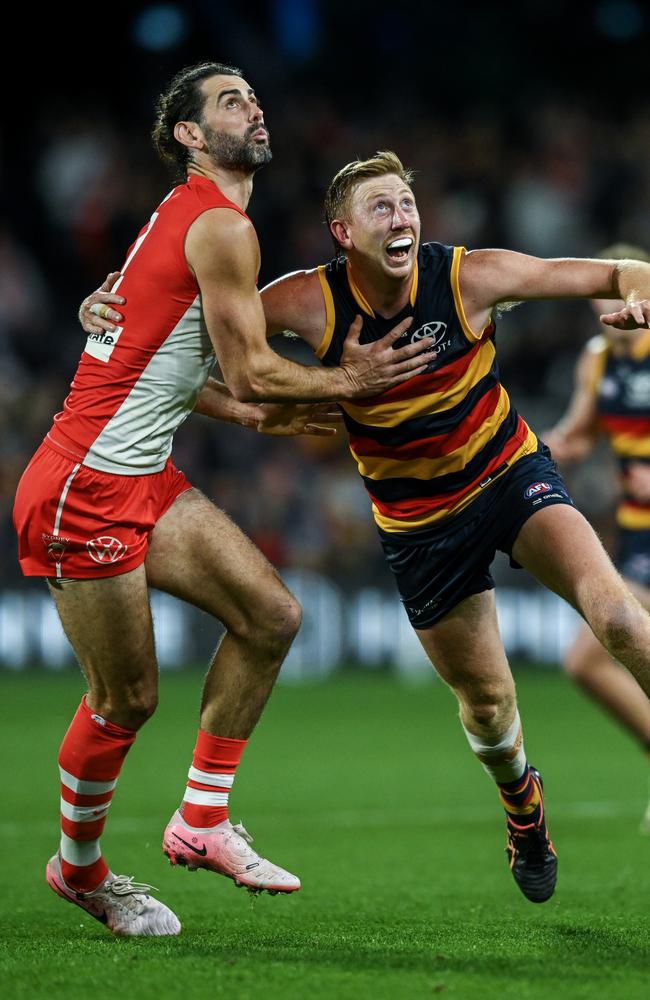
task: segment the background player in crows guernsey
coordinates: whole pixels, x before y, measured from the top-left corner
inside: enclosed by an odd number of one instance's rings
[[[582,351],[576,365],[576,386],[566,413],[554,427],[544,434],[544,439],[559,463],[583,460],[589,454],[601,433],[605,435],[618,460],[620,497],[616,513],[617,530],[614,559],[617,567],[643,606],[650,610],[650,334],[645,328],[620,330],[609,326],[601,326],[599,335],[592,338]],[[570,676],[635,738],[650,761],[650,701],[634,679],[614,661],[589,629],[583,624],[565,657],[565,666]],[[624,244],[617,244],[602,251],[598,256],[615,259],[634,258],[649,261],[650,257],[644,249]],[[640,823],[641,832],[650,836],[650,801]],[[591,305],[598,317],[608,305],[596,299]]]
[[[435,356],[426,371],[372,399],[342,401],[353,454],[370,495],[381,541],[410,619],[431,661],[458,697],[462,725],[473,751],[497,784],[507,820],[507,857],[515,880],[527,898],[538,903],[550,898],[556,882],[557,858],[546,829],[541,780],[526,760],[514,685],[499,634],[489,566],[498,548],[578,609],[605,648],[629,668],[645,692],[650,692],[650,617],[626,587],[587,521],[576,511],[546,447],[513,408],[499,378],[494,346],[495,316],[501,303],[530,299],[589,297],[624,300],[624,305],[601,319],[621,329],[650,325],[650,265],[635,261],[562,259],[544,260],[504,250],[476,250],[420,242],[420,222],[411,185],[412,176],[393,153],[380,153],[366,161],[349,162],[332,180],[325,201],[325,215],[338,255],[329,265],[284,276],[261,291],[269,336],[289,328],[307,341],[326,367],[340,362],[348,322],[361,309],[363,316],[362,342],[370,343],[385,335],[391,324],[412,316],[414,325],[402,340],[407,343],[426,329],[437,329]],[[120,301],[100,289],[81,306],[87,330],[94,320],[87,307]],[[120,315],[113,309],[102,325],[108,328]]]
[[[171,861],[222,873],[255,891],[291,892],[301,887],[297,877],[256,854],[244,829],[228,822],[228,796],[244,746],[259,717],[300,620],[300,608],[264,557],[221,511],[193,488],[169,459],[174,431],[192,409],[275,433],[319,432],[320,410],[282,404],[363,397],[396,384],[425,367],[418,356],[431,342],[392,349],[411,320],[404,321],[379,344],[359,345],[359,321],[354,324],[340,365],[330,371],[288,363],[268,348],[264,315],[256,283],[260,260],[256,234],[245,212],[256,169],[270,160],[268,135],[255,93],[237,69],[212,63],[181,72],[160,99],[154,136],[159,152],[184,179],[163,201],[128,253],[119,284],[128,302],[122,324],[106,337],[99,326],[91,332],[63,409],[20,480],[14,513],[23,573],[47,577],[60,617],[90,686],[60,747],[61,803],[61,847],[47,865],[47,879],[54,891],[124,935],[169,935],[180,931],[178,918],[142,884],[111,873],[98,844],[120,769],[137,731],[156,709],[157,673],[148,591],[152,585],[206,610],[222,621],[227,630],[208,671],[201,704],[200,728],[182,804],[165,829],[163,847]],[[208,375],[216,354],[230,390]],[[259,407],[258,400],[277,401],[275,406]]]

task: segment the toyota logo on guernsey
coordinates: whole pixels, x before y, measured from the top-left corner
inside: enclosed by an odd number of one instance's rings
[[[112,536],[101,536],[91,540],[86,543],[90,557],[97,563],[114,563],[120,560],[127,552],[128,546]]]
[[[524,492],[524,497],[528,499],[540,494],[546,493],[552,490],[552,486],[545,482],[537,482],[530,485]]]
[[[446,334],[447,328],[447,324],[442,321],[428,321],[410,335],[410,341],[414,343],[427,337],[433,338],[433,347],[436,347],[442,340]]]

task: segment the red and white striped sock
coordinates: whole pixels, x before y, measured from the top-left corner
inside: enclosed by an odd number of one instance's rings
[[[214,827],[228,818],[228,796],[233,783],[236,770],[247,741],[214,736],[202,730],[199,730],[192,763],[188,773],[188,782],[180,809],[180,813],[188,826],[199,829],[204,829]]]
[[[61,779],[61,868],[64,880],[68,886],[78,892],[89,892],[96,888],[108,874],[108,868],[102,856],[99,841],[123,761],[135,739],[136,733],[109,722],[90,709],[83,698],[60,747],[58,759]]]

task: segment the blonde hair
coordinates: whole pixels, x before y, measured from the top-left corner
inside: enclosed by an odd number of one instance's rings
[[[349,217],[352,196],[357,186],[365,180],[390,174],[396,175],[406,184],[410,186],[413,180],[413,170],[404,167],[397,155],[391,151],[379,151],[372,157],[365,160],[356,159],[345,165],[334,177],[328,187],[324,201],[324,216],[328,229],[333,220],[339,218],[345,219]],[[337,255],[341,253],[340,244],[332,234]]]
[[[623,242],[619,242],[611,245],[605,248],[596,255],[599,259],[621,260],[630,259],[639,260],[645,262],[650,262],[650,253],[647,251],[637,246]]]

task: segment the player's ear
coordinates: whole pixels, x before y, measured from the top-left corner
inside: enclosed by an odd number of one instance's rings
[[[180,143],[190,148],[200,149],[204,148],[205,142],[201,128],[197,123],[190,121],[180,121],[174,127],[174,137]]]
[[[334,219],[330,224],[329,228],[335,240],[340,244],[343,249],[350,249],[351,243],[348,227],[344,220]]]

